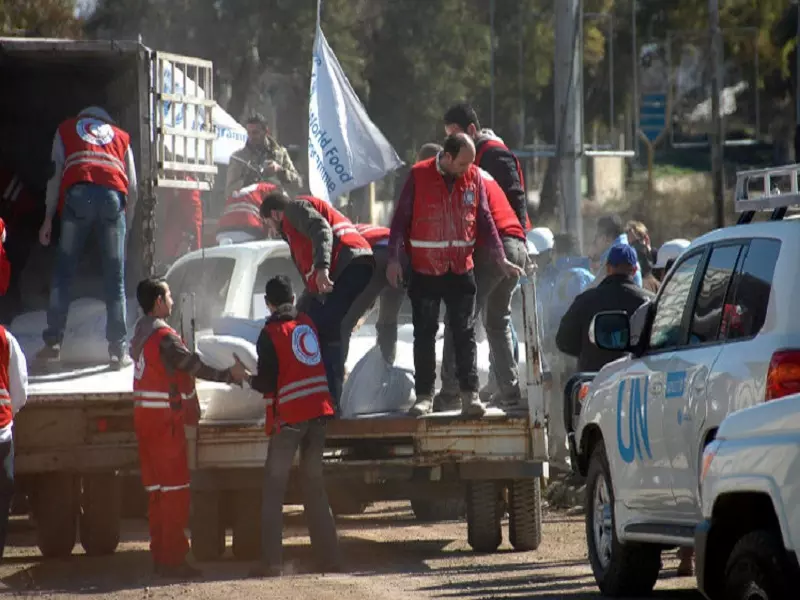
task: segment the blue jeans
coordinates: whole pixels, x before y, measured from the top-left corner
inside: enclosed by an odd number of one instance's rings
[[[125,196],[119,192],[94,184],[83,183],[74,185],[67,190],[61,219],[61,232],[52,279],[46,329],[43,334],[44,343],[51,346],[62,343],[71,297],[71,285],[73,277],[90,232],[97,237],[103,276],[103,286],[107,311],[106,339],[109,343],[109,352],[114,353],[124,351],[126,336],[126,302],[124,288],[124,251],[126,224],[124,208]]]

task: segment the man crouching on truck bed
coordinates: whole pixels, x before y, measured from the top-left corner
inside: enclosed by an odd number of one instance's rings
[[[312,544],[319,567],[323,572],[340,571],[338,538],[323,479],[323,456],[326,432],[326,420],[335,414],[314,325],[309,317],[296,311],[295,300],[290,280],[284,276],[277,276],[267,281],[265,299],[270,315],[257,341],[258,372],[250,378],[251,386],[264,394],[266,405],[266,432],[270,437],[262,493],[262,561],[250,574],[255,577],[280,576],[282,568],[282,511],[287,483],[295,454],[300,450],[299,469],[304,497],[304,506]]]
[[[201,415],[193,378],[240,384],[249,374],[236,356],[234,366],[225,370],[214,369],[203,363],[199,355],[190,351],[177,333],[165,322],[171,313],[173,302],[169,286],[162,280],[150,277],[137,285],[137,299],[145,315],[137,322],[132,343],[132,355],[135,361],[133,388],[134,402],[134,426],[139,446],[140,464],[143,484],[149,495],[148,516],[151,542],[150,546],[156,574],[168,577],[194,577],[201,573],[184,561],[189,547],[184,531],[189,521],[190,497],[190,481],[184,425],[196,425]]]

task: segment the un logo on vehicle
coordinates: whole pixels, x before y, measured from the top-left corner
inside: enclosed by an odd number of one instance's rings
[[[321,360],[319,343],[315,331],[309,325],[301,324],[296,327],[292,334],[292,346],[293,352],[298,360],[306,365],[313,366],[319,364]]]
[[[628,397],[627,424],[627,435],[623,437],[623,409],[625,402],[625,379],[620,383],[618,391],[617,408],[617,439],[620,456],[625,463],[632,463],[637,455],[640,460],[644,460],[642,450],[643,446],[648,459],[653,459],[650,448],[647,414],[648,406],[648,377],[641,379],[637,378],[630,381]],[[627,437],[627,443],[623,438]]]

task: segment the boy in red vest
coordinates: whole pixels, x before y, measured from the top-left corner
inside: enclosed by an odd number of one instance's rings
[[[323,452],[325,445],[326,421],[335,414],[315,328],[309,317],[296,311],[295,300],[290,280],[284,276],[277,276],[267,282],[265,299],[270,315],[257,342],[258,372],[250,378],[251,387],[264,394],[266,404],[266,434],[270,436],[262,496],[262,559],[251,575],[258,577],[279,576],[282,572],[282,511],[286,487],[294,456],[300,450],[299,470],[304,496],[304,507],[313,549],[320,569],[325,572],[340,571],[338,538],[323,479]]]
[[[143,484],[150,495],[148,514],[151,541],[150,546],[156,573],[161,576],[183,578],[196,577],[201,573],[184,561],[189,547],[184,531],[188,524],[190,512],[190,481],[184,425],[196,425],[200,415],[194,378],[240,384],[249,374],[237,358],[233,367],[223,370],[214,369],[203,363],[199,355],[188,349],[176,331],[166,323],[174,304],[166,281],[151,277],[140,282],[137,287],[137,299],[145,315],[137,322],[131,346],[135,363],[133,387],[134,403],[134,426],[139,446],[140,464]]]

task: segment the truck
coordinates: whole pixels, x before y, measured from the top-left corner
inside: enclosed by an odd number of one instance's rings
[[[131,137],[136,162],[139,198],[127,240],[126,283],[129,290],[155,267],[157,188],[182,188],[211,189],[216,168],[213,162],[213,65],[209,61],[155,51],[136,41],[80,41],[56,39],[0,38],[0,78],[13,84],[5,87],[0,102],[0,162],[18,175],[35,194],[42,195],[50,173],[52,138],[60,122],[90,105],[102,105]],[[21,495],[28,498],[41,552],[47,558],[71,553],[78,537],[88,555],[113,552],[119,541],[122,475],[136,471],[138,458],[132,418],[131,370],[109,373],[104,365],[72,364],[58,372],[30,377],[29,400],[15,420],[16,481]],[[31,256],[22,276],[24,312],[46,309],[56,243],[45,249],[31,236]],[[96,257],[88,247],[72,287],[85,297],[103,298]]]

